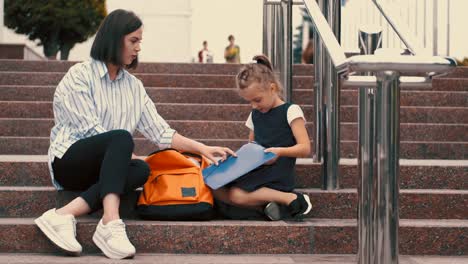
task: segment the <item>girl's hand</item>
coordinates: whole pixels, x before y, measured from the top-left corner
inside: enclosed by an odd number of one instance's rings
[[[268,148],[263,151],[265,152],[270,152],[276,154],[276,157],[269,161],[263,164],[266,165],[270,165],[274,164],[281,155],[281,148]]]
[[[276,147],[271,147],[273,148],[268,148],[263,151],[266,152],[270,152],[276,154],[276,156],[279,156],[277,157],[281,156],[282,148]]]
[[[229,155],[236,157],[236,154],[230,149],[226,147],[210,146],[202,145],[204,146],[200,149],[200,153],[211,161],[216,165],[218,165],[219,156],[221,161],[224,161],[227,157]]]

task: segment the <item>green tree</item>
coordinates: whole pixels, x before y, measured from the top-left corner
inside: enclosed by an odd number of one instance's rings
[[[75,44],[83,42],[95,34],[102,20],[107,14],[105,0],[5,0],[4,13],[5,11],[5,25],[18,33],[27,35],[30,40],[39,40],[39,45],[43,45],[44,55],[50,59],[55,59],[59,50],[61,54],[61,59],[67,60],[69,53]]]

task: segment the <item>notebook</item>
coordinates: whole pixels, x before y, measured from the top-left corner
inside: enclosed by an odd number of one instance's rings
[[[276,157],[276,154],[270,152],[266,153],[264,152],[265,148],[258,144],[252,142],[244,145],[236,152],[237,157],[229,156],[225,161],[219,162],[218,166],[213,164],[206,168],[202,172],[205,183],[211,188],[215,190],[227,184]]]

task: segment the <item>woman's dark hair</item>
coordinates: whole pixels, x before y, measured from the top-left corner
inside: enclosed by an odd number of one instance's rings
[[[130,65],[123,65],[122,54],[124,36],[137,30],[142,26],[142,21],[133,12],[120,9],[117,9],[109,14],[102,22],[96,35],[91,50],[91,58],[120,66],[125,66],[129,69],[133,69],[137,67],[138,63],[138,58],[134,59]]]
[[[270,61],[267,56],[263,55],[257,55],[252,58],[256,62],[248,64],[242,68],[237,75],[236,78],[237,87],[242,90],[250,86],[251,84],[256,82],[262,84],[266,85],[263,87],[268,87],[269,84],[273,83],[276,85],[278,94],[282,97],[283,90],[281,85],[276,75],[274,74],[272,65]]]

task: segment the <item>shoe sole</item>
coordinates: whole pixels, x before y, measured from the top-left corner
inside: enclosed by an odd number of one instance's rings
[[[47,238],[60,249],[69,255],[74,256],[79,256],[82,250],[78,251],[74,251],[67,248],[67,243],[65,243],[49,225],[48,223],[39,218],[38,218],[34,220],[35,223]]]
[[[136,253],[130,254],[124,254],[116,252],[111,249],[107,246],[106,242],[101,239],[98,235],[94,234],[92,239],[95,244],[108,258],[113,259],[126,259],[133,258],[135,254]]]
[[[281,213],[280,208],[278,204],[274,202],[272,202],[268,204],[267,205],[264,209],[264,212],[267,217],[272,221],[276,221],[281,220]]]
[[[312,207],[312,204],[310,200],[310,197],[306,194],[304,194],[304,198],[306,201],[308,205],[307,209],[306,210],[303,214],[304,215],[308,214],[312,209],[313,205]]]

